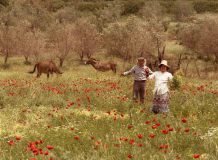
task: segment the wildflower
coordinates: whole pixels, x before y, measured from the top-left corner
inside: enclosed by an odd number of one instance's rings
[[[148,120],[148,121],[145,122],[145,124],[150,124],[152,122]]]
[[[159,126],[156,125],[152,125],[152,129],[155,129]]]
[[[165,129],[165,130],[160,131],[164,134],[168,134],[169,131]]]
[[[135,140],[134,139],[130,139],[129,144],[134,145],[135,144]]]
[[[54,147],[50,145],[47,145],[47,149],[51,150],[55,148]]]
[[[155,134],[151,133],[149,136],[150,138],[154,138],[155,136]]]
[[[191,130],[188,128],[187,128],[183,131],[188,132]]]
[[[142,143],[138,143],[137,145],[138,147],[142,147],[144,145]]]
[[[129,159],[132,159],[133,157],[130,153],[128,156]]]
[[[11,141],[8,141],[8,144],[11,146],[15,144],[13,140],[9,140]]]
[[[200,154],[195,154],[194,153],[193,158],[198,159],[196,158],[200,158]]]
[[[79,136],[74,136],[74,137],[75,140],[79,140],[80,139]]]
[[[45,150],[44,155],[49,155],[49,153],[50,152],[46,151]]]
[[[128,129],[132,129],[133,127],[133,125],[128,125]]]
[[[21,140],[21,136],[17,136],[14,138],[18,141]]]
[[[138,134],[137,136],[140,140],[141,138],[142,140],[143,136],[142,134]]]
[[[187,119],[183,117],[181,120],[184,124],[185,123],[187,122]]]

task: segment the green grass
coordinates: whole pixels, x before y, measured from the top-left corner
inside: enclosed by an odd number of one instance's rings
[[[37,76],[26,73],[34,67],[22,65],[22,59],[12,58],[8,69],[1,69],[0,72],[0,144],[0,159],[5,160],[30,159],[35,157],[38,160],[42,160],[51,158],[65,160],[81,160],[86,159],[93,160],[100,159],[105,160],[122,159],[128,159],[128,155],[133,155],[132,159],[143,160],[149,159],[154,160],[165,159],[169,160],[178,159],[182,159],[186,160],[193,159],[193,154],[200,154],[200,159],[211,160],[215,160],[218,155],[217,145],[218,141],[218,113],[217,109],[218,103],[218,80],[204,80],[183,78],[181,90],[177,90],[171,91],[170,113],[166,116],[162,115],[155,115],[149,112],[152,104],[152,96],[153,82],[148,82],[147,87],[146,104],[142,106],[131,102],[132,90],[132,77],[121,77],[110,72],[96,72],[91,66],[79,65],[79,62],[68,60],[62,70],[64,74],[58,77],[54,76],[47,80],[46,75],[42,75],[39,80],[34,77]],[[30,150],[30,142],[35,142],[39,140],[43,140],[42,144],[35,145],[36,155]],[[173,128],[173,131],[169,131],[165,136],[161,130]],[[160,126],[156,129],[152,129],[152,125],[160,123]],[[49,151],[49,155],[41,155],[39,149],[42,149],[43,153]],[[51,145],[55,148],[50,151],[45,147]],[[185,124],[181,120],[184,116],[188,120]],[[164,149],[159,148],[163,144],[169,146]],[[137,137],[137,134],[143,134],[142,140]],[[156,135],[153,139],[148,136],[152,133]],[[12,146],[7,143],[12,140],[15,142]],[[21,140],[16,140],[15,136],[20,136]],[[189,132],[183,131],[188,128]],[[77,141],[75,136],[80,137]],[[65,67],[68,63],[69,67]],[[149,124],[145,124],[146,120]]]

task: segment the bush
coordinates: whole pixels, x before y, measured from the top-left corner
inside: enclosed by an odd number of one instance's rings
[[[0,0],[0,5],[6,6],[9,5],[9,0]]]
[[[176,74],[170,84],[170,88],[173,90],[179,90],[181,86],[182,80],[181,76],[177,75]]]
[[[80,11],[87,11],[94,12],[105,7],[107,5],[104,3],[99,3],[87,2],[83,2],[79,4],[78,9]]]
[[[124,4],[124,8],[122,14],[123,15],[135,14],[139,12],[138,11],[144,6],[144,1],[140,0],[136,0],[132,1],[133,0],[129,0]]]
[[[197,13],[212,12],[218,12],[218,2],[214,1],[197,1],[193,2],[193,4],[194,8]]]
[[[46,1],[48,10],[55,12],[60,9],[64,7],[65,6],[65,2],[62,0],[49,0],[47,3]]]

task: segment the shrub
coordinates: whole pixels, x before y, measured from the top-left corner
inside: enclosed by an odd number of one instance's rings
[[[105,7],[107,5],[104,3],[99,3],[87,2],[83,2],[78,5],[78,10],[81,11],[87,11],[94,12]]]
[[[144,3],[142,0],[137,0],[131,1],[133,0],[129,0],[125,3],[124,4],[124,8],[122,14],[123,15],[135,14],[138,13],[139,10],[143,7]]]
[[[9,0],[0,0],[0,5],[6,6],[9,5]]]
[[[218,2],[214,1],[195,1],[194,3],[193,1],[193,6],[195,10],[197,13],[212,12],[218,12]]]

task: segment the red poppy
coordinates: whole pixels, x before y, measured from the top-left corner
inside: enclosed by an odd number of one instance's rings
[[[50,145],[47,145],[47,149],[51,150],[55,148],[54,147]]]
[[[44,155],[49,155],[49,153],[50,152],[46,151],[45,150]]]
[[[13,140],[9,140],[11,141],[8,141],[8,144],[11,146],[15,144]]]
[[[161,144],[159,148],[162,149],[167,149],[169,146],[166,144]]]
[[[134,158],[133,157],[133,155],[129,154],[128,157],[130,159]]]
[[[166,129],[161,131],[163,134],[168,134],[169,131]]]
[[[79,140],[81,138],[78,136],[74,136],[75,141],[76,140]]]
[[[195,154],[194,153],[193,158],[198,159],[196,158],[200,158],[200,154]]]
[[[135,140],[134,139],[130,139],[129,144],[134,145],[135,144]]]
[[[142,147],[144,145],[142,143],[138,143],[137,145],[138,147]]]
[[[154,138],[155,136],[155,134],[151,133],[149,136],[150,138]]]
[[[149,121],[145,121],[145,124],[150,124],[152,122],[148,120]]]
[[[162,125],[160,123],[156,123],[157,127],[158,126]]]
[[[181,120],[184,124],[185,123],[187,122],[187,119],[183,117]]]
[[[175,130],[172,128],[167,129],[170,131],[171,131]]]
[[[138,134],[137,136],[140,140],[141,138],[142,140],[143,136],[142,134]]]
[[[183,131],[188,132],[191,130],[188,128],[187,128]]]
[[[159,126],[156,125],[152,125],[152,129],[155,129]]]
[[[132,129],[133,127],[133,125],[128,125],[128,129]]]
[[[17,136],[15,137],[17,141],[21,140],[21,136]]]

